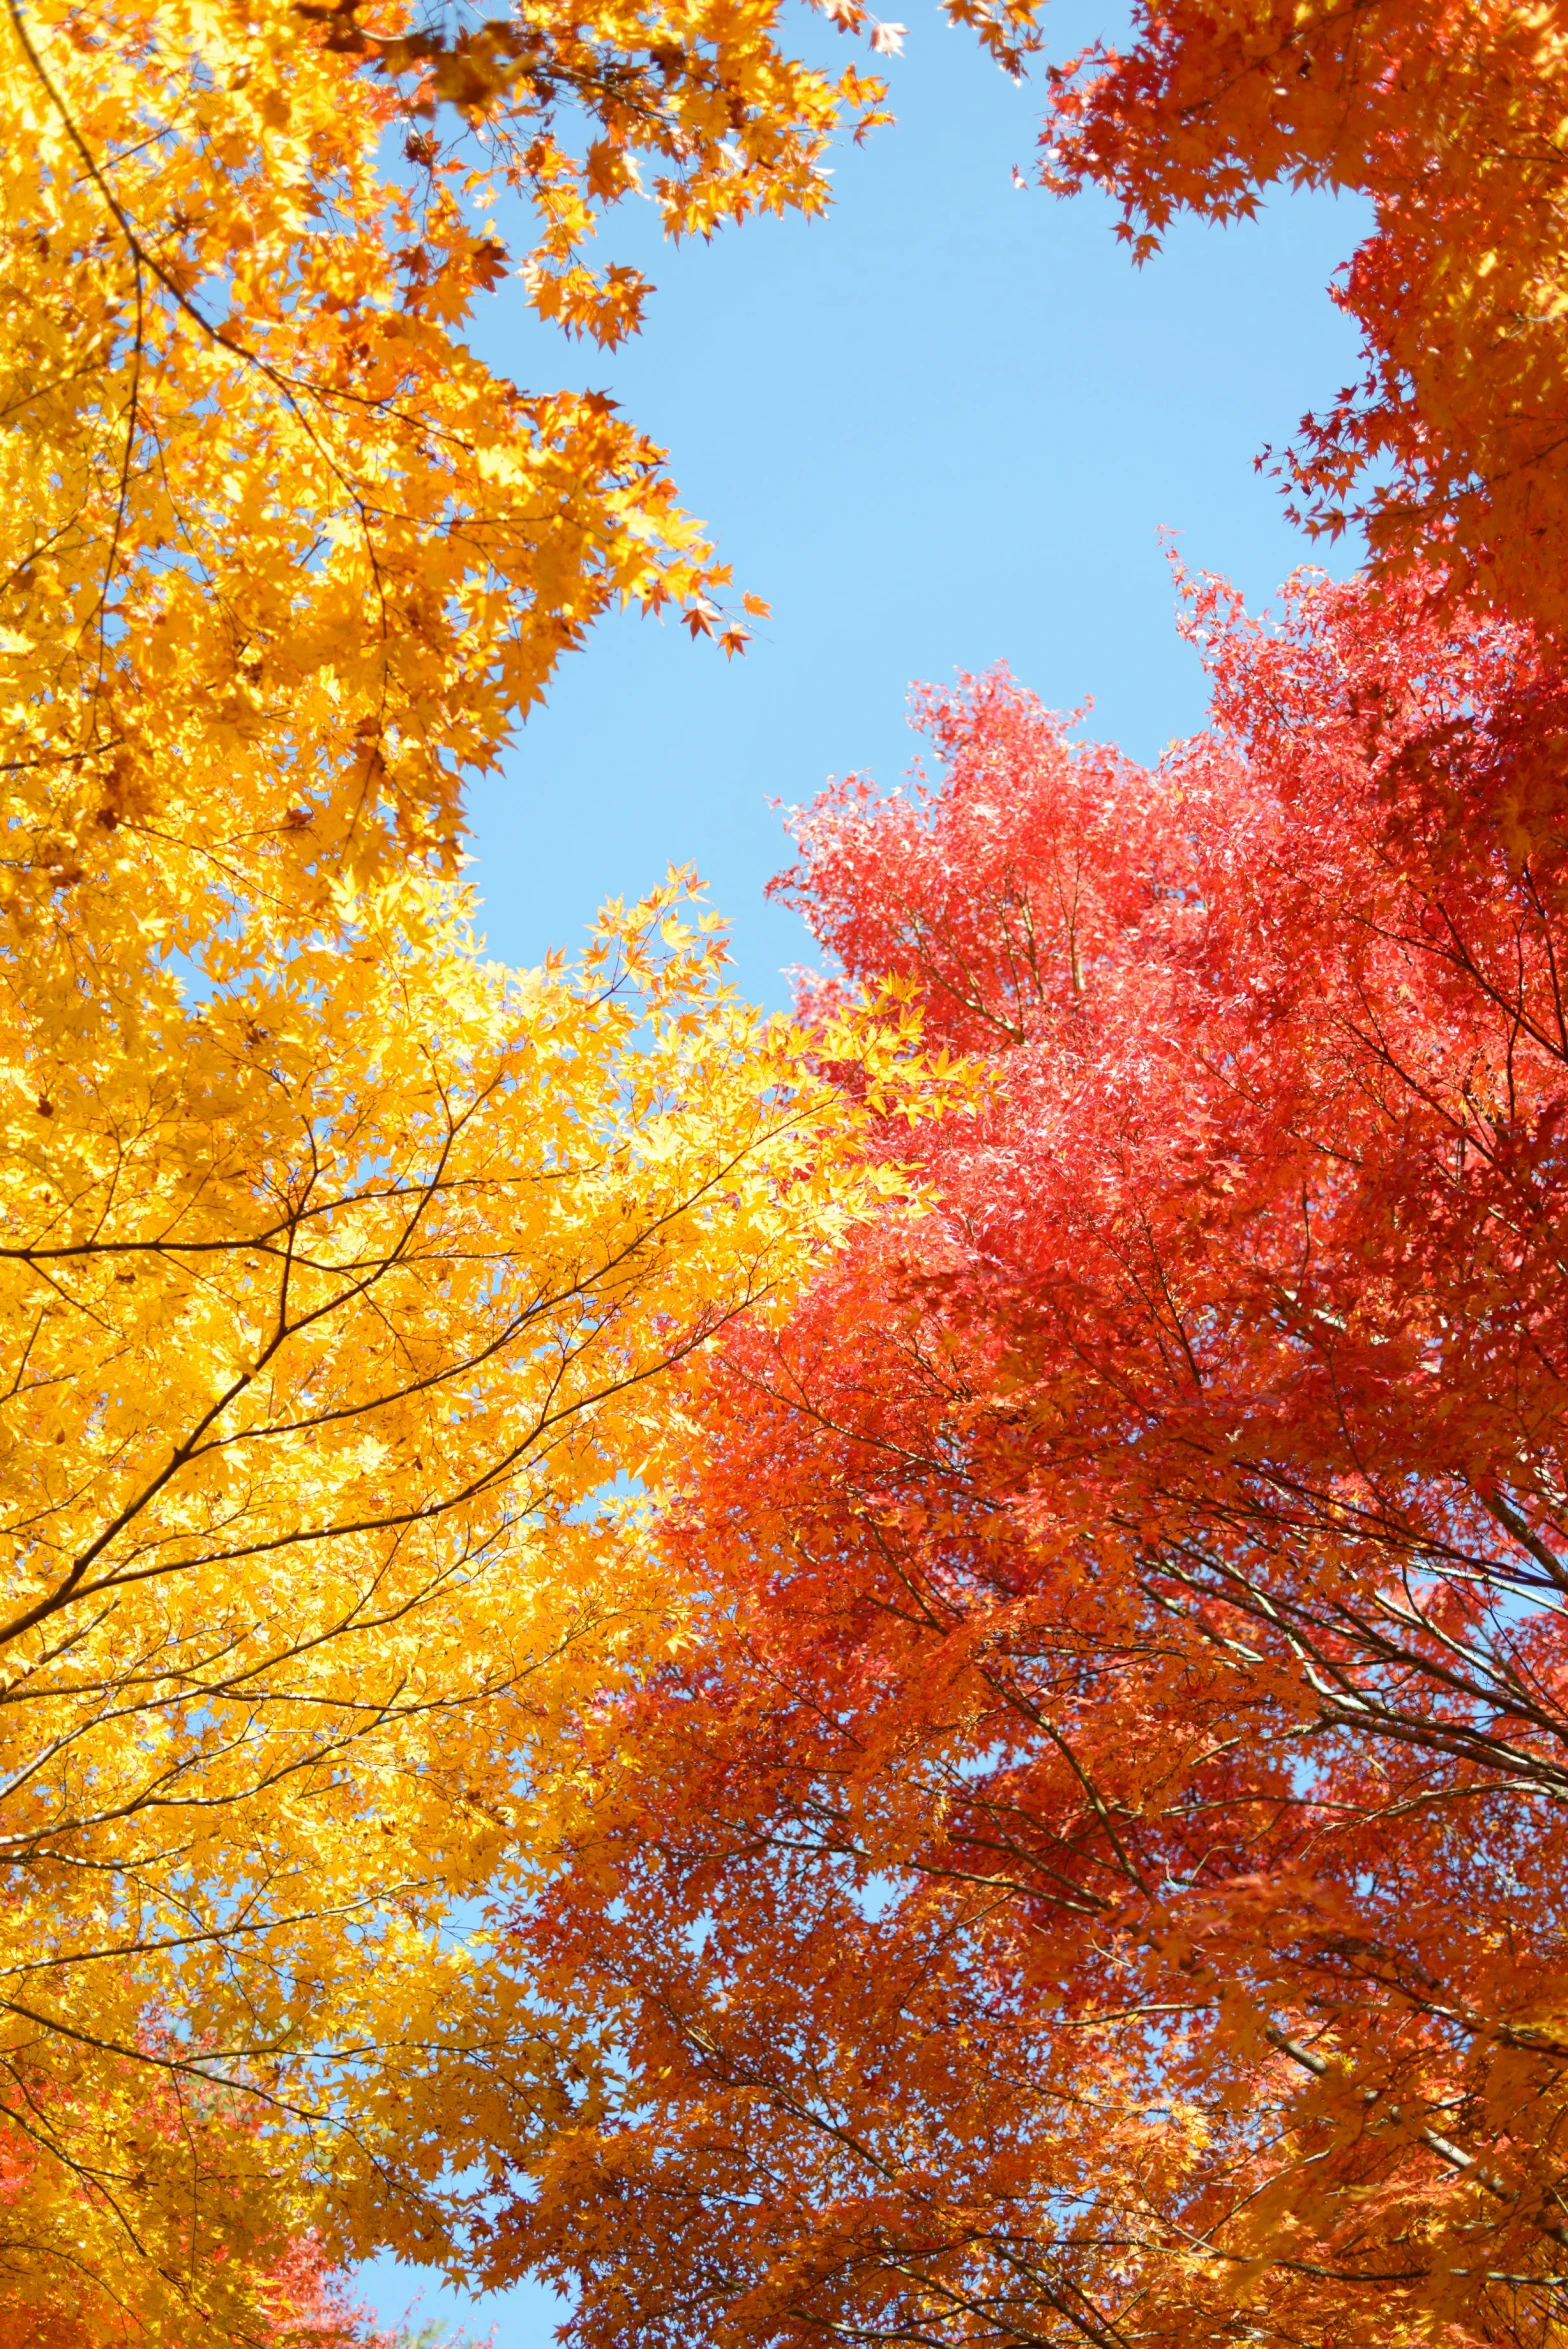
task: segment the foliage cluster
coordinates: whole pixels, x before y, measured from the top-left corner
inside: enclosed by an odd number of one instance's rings
[[[719,575],[648,445],[599,398],[525,395],[481,364],[465,339],[475,298],[512,265],[487,220],[502,196],[533,206],[537,240],[521,266],[536,306],[608,341],[635,320],[636,287],[580,260],[595,218],[653,157],[671,229],[705,231],[720,214],[821,203],[828,130],[876,102],[875,82],[786,57],[771,7],[542,13],[522,43],[385,9],[13,6],[0,33],[3,755],[0,1318],[0,1830],[7,1924],[0,1978],[0,2320],[20,2343],[348,2338],[332,2266],[372,2245],[455,2262],[486,2162],[549,2125],[573,2065],[569,2032],[458,1925],[545,1861],[573,1805],[555,1731],[670,1636],[666,1597],[620,1530],[660,1374],[781,1289],[886,1187],[852,1145],[860,1109],[724,988],[722,936],[679,881],[606,917],[582,961],[514,975],[484,961],[460,878],[462,775],[492,765],[562,649],[618,597],[716,628]],[[843,1031],[876,1093],[922,1083],[893,1004]]]
[[[1287,460],[1313,529],[1366,526],[1366,578],[1297,581],[1269,626],[1208,580],[1185,587],[1214,717],[1152,770],[1082,743],[1001,673],[923,700],[940,780],[885,799],[853,778],[801,816],[786,892],[831,960],[784,1023],[734,1003],[718,928],[681,879],[605,916],[582,959],[515,974],[485,961],[462,879],[464,777],[495,766],[564,652],[618,602],[742,646],[725,573],[647,440],[601,396],[519,388],[475,354],[480,299],[513,280],[539,316],[610,347],[640,324],[647,286],[591,249],[602,215],[646,191],[672,236],[826,200],[829,140],[884,118],[880,74],[797,56],[775,0],[522,0],[502,18],[386,0],[8,0],[0,37],[0,678],[8,798],[0,861],[0,1859],[0,2349],[366,2343],[342,2269],[381,2246],[479,2282],[539,2269],[574,2290],[583,2347],[861,2343],[1547,2347],[1562,2339],[1568,2233],[1564,1914],[1568,1058],[1562,27],[1536,0],[1282,6],[1142,0],[1129,47],[1047,70],[1046,182],[1113,190],[1140,259],[1180,206],[1234,218],[1281,178],[1369,192],[1377,227],[1344,279],[1369,371]],[[946,0],[1006,70],[1039,48],[1034,0]],[[825,19],[885,55],[902,30],[829,0]]]
[[[917,988],[930,1034],[988,1070],[984,1109],[883,1144],[940,1202],[914,1226],[855,1234],[785,1324],[740,1330],[686,1391],[685,1474],[662,1544],[706,1598],[699,1636],[583,1747],[603,1794],[580,1864],[516,1928],[534,1975],[598,2006],[626,2063],[609,2108],[560,2133],[499,2240],[582,2280],[581,2341],[811,2341],[1536,2343],[1555,2340],[1563,2255],[1565,1872],[1563,1123],[1568,1101],[1560,867],[1521,867],[1495,832],[1455,852],[1447,807],[1422,800],[1411,755],[1436,736],[1488,758],[1485,713],[1540,673],[1527,639],[1493,623],[1439,630],[1422,595],[1302,583],[1271,630],[1198,582],[1188,612],[1213,677],[1215,726],[1149,770],[1083,746],[1002,674],[926,699],[941,789],[883,800],[852,779],[807,812],[787,889],[851,983],[892,969]]]

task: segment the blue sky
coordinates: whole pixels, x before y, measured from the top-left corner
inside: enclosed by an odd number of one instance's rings
[[[1185,223],[1141,272],[1113,239],[1111,206],[1015,189],[1011,166],[1031,170],[1039,94],[1015,87],[924,0],[911,0],[907,55],[889,62],[897,124],[838,157],[835,209],[820,222],[751,222],[702,247],[658,248],[650,206],[627,205],[605,248],[643,264],[658,286],[645,333],[617,355],[586,351],[527,321],[515,291],[496,298],[485,326],[490,354],[532,385],[573,380],[607,388],[666,449],[689,509],[709,522],[737,578],[775,607],[744,659],[732,664],[673,625],[617,619],[568,662],[506,767],[475,799],[479,869],[493,950],[520,962],[577,939],[603,896],[646,888],[670,861],[697,863],[735,924],[739,976],[754,996],[778,998],[778,969],[803,951],[796,922],[760,900],[783,844],[767,799],[806,800],[830,773],[860,766],[893,783],[914,749],[903,715],[908,684],[1001,660],[1056,707],[1094,697],[1093,726],[1147,757],[1203,717],[1198,664],[1172,630],[1172,591],[1156,533],[1172,529],[1188,562],[1225,571],[1261,600],[1309,551],[1251,461],[1355,373],[1356,341],[1325,287],[1358,233],[1359,213],[1326,197],[1281,197],[1259,223],[1222,232]],[[1067,53],[1105,10],[1062,0],[1050,15],[1054,52]]]
[[[562,672],[506,766],[473,800],[478,879],[492,952],[518,963],[579,942],[601,899],[650,887],[671,862],[696,864],[734,927],[737,979],[753,1000],[783,1001],[782,969],[810,951],[797,922],[761,897],[786,848],[770,800],[807,801],[831,774],[859,768],[893,784],[917,748],[904,720],[908,684],[999,661],[1059,709],[1094,698],[1090,728],[1146,759],[1203,720],[1202,678],[1177,634],[1160,530],[1172,531],[1189,565],[1226,572],[1260,603],[1309,552],[1252,459],[1355,374],[1356,340],[1325,288],[1362,229],[1359,210],[1323,197],[1280,197],[1257,223],[1221,232],[1183,224],[1141,273],[1113,239],[1110,207],[1016,190],[1011,168],[1031,171],[1039,93],[1014,87],[921,0],[908,0],[907,54],[889,62],[897,124],[838,158],[835,209],[820,223],[754,221],[705,247],[659,250],[647,208],[631,205],[605,250],[640,262],[659,286],[642,338],[608,358],[528,323],[516,290],[497,296],[485,320],[486,353],[535,389],[571,382],[607,388],[668,451],[688,508],[708,521],[737,579],[775,607],[744,658],[731,664],[675,627],[626,618],[605,624]],[[534,2289],[468,2306],[427,2286],[422,2310],[496,2328],[497,2349],[545,2349],[552,2310]],[[1057,56],[1106,22],[1085,0],[1063,0],[1048,20]],[[365,2278],[374,2305],[400,2315],[421,2280],[378,2267]]]

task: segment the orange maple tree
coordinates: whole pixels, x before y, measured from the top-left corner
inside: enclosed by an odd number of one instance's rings
[[[1042,178],[1059,191],[1095,184],[1124,203],[1122,233],[1143,258],[1179,209],[1222,220],[1249,217],[1273,183],[1359,191],[1375,206],[1374,230],[1356,252],[1336,296],[1363,327],[1367,374],[1324,415],[1307,419],[1291,464],[1311,528],[1337,534],[1351,521],[1365,528],[1375,574],[1437,564],[1450,591],[1486,600],[1560,639],[1568,625],[1568,579],[1558,556],[1568,504],[1568,174],[1568,40],[1559,9],[1530,0],[1282,0],[1139,0],[1125,45],[1094,44],[1051,72]]]
[[[699,1597],[682,1645],[636,1699],[585,1719],[586,1803],[554,1894],[517,1918],[515,1952],[601,2020],[604,2069],[493,2234],[493,2272],[523,2257],[578,2283],[584,2344],[869,2342],[1546,2344],[1560,2339],[1568,2210],[1564,1791],[1568,1791],[1568,1470],[1561,1435],[1568,1365],[1568,1016],[1559,934],[1568,860],[1521,862],[1502,822],[1454,823],[1465,785],[1481,808],[1521,699],[1552,684],[1527,636],[1489,622],[1439,629],[1420,580],[1395,595],[1299,581],[1276,629],[1252,623],[1220,586],[1193,587],[1188,620],[1213,673],[1214,725],[1148,771],[1068,733],[1002,674],[925,699],[943,783],[885,800],[851,779],[798,822],[801,861],[783,883],[845,975],[806,989],[821,1014],[845,983],[891,970],[916,990],[931,1035],[988,1067],[986,1106],[883,1146],[926,1210],[855,1238],[783,1328],[743,1330],[689,1389],[661,1542]]]

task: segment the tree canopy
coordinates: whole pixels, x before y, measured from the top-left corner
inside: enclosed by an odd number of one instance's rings
[[[0,2015],[5,2120],[34,2151],[7,2227],[7,2294],[48,2300],[64,2278],[103,2342],[207,2320],[240,2336],[255,2277],[238,2251],[302,2230],[439,2257],[460,2234],[466,2192],[445,2182],[462,2149],[551,2115],[570,2040],[505,1972],[477,1965],[445,1921],[537,1864],[560,1830],[553,1733],[661,1633],[658,1583],[633,1569],[600,1496],[648,1451],[648,1381],[789,1280],[863,1190],[838,1097],[804,1081],[787,1044],[721,995],[716,937],[682,925],[668,899],[612,921],[587,967],[517,978],[480,961],[447,892],[402,881],[361,898],[323,947],[286,948],[227,991],[141,1002],[135,1024],[60,1020],[54,964],[6,970],[9,1062],[0,1137],[4,1620],[0,1827],[9,1874]]]
[[[459,837],[462,776],[491,766],[561,655],[609,604],[624,599],[742,639],[714,602],[726,576],[676,500],[659,452],[600,395],[521,390],[482,362],[468,338],[476,298],[510,278],[543,313],[610,344],[636,326],[644,288],[623,266],[593,272],[581,256],[600,212],[634,186],[643,156],[672,231],[706,234],[721,217],[824,202],[823,147],[838,120],[875,114],[879,82],[798,65],[778,46],[775,8],[543,10],[514,25],[443,32],[400,9],[136,4],[10,8],[0,49],[6,265],[0,319],[7,543],[0,627],[12,797],[6,872],[19,910],[66,905],[74,938],[139,966],[149,945],[191,948],[241,900],[290,907],[314,923],[331,884],[412,855],[449,865]],[[520,213],[532,245],[514,256],[495,225]],[[562,121],[592,133],[576,154]]]
[[[1001,671],[922,699],[941,778],[889,799],[852,777],[804,813],[784,890],[830,958],[788,1023],[732,1000],[718,927],[684,877],[604,916],[585,956],[518,974],[485,959],[463,875],[465,780],[496,765],[564,653],[619,602],[742,646],[748,609],[647,439],[604,396],[510,383],[475,348],[481,297],[511,282],[539,317],[610,347],[640,324],[647,286],[592,241],[619,201],[646,191],[672,236],[827,201],[829,141],[885,118],[867,58],[830,71],[773,0],[533,0],[496,19],[381,0],[8,0],[0,42],[0,672],[9,799],[0,871],[0,1858],[0,2349],[362,2341],[341,2270],[382,2245],[479,2282],[536,2269],[575,2288],[582,2349],[819,2342],[1177,2348],[1213,2340],[1548,2348],[1564,2325],[1565,1318],[1563,323],[1563,36],[1551,10],[1494,0],[1258,11],[1143,0],[1128,45],[1049,70],[1046,181],[1113,191],[1141,259],[1179,207],[1235,218],[1280,179],[1368,191],[1378,216],[1341,289],[1365,330],[1369,373],[1284,459],[1313,529],[1367,529],[1366,578],[1296,581],[1270,624],[1212,580],[1185,584],[1213,722],[1147,770],[1057,720]],[[1035,0],[946,0],[1009,71],[1039,47]],[[829,0],[825,23],[885,54],[901,29]]]
[[[1528,640],[1490,622],[1439,630],[1417,581],[1401,596],[1303,583],[1273,629],[1251,622],[1223,587],[1193,583],[1188,619],[1213,676],[1214,726],[1149,769],[1084,746],[1001,673],[925,699],[942,783],[882,800],[852,779],[807,811],[786,888],[844,974],[808,998],[827,1017],[843,984],[890,970],[915,987],[929,1033],[990,1072],[986,1106],[884,1148],[933,1201],[914,1224],[856,1234],[782,1325],[740,1330],[689,1385],[683,1492],[660,1545],[708,1596],[700,1635],[582,1744],[602,1789],[570,1872],[517,1920],[518,1948],[560,1995],[595,2000],[618,2059],[578,2121],[537,2158],[497,2240],[580,2280],[579,2341],[1191,2342],[1531,2342],[1554,2339],[1562,2274],[1564,1595],[1562,1148],[1568,1057],[1558,938],[1562,869],[1520,868],[1500,839],[1456,853],[1447,814],[1408,784],[1434,737],[1487,758],[1487,710],[1538,673]]]
[[[346,2338],[331,2267],[369,2246],[458,2260],[478,2163],[558,2108],[573,2034],[472,1943],[481,1903],[543,1862],[573,1804],[555,1733],[668,1634],[666,1594],[621,1536],[659,1376],[745,1309],[768,1308],[885,1184],[853,1148],[858,1111],[789,1038],[729,999],[716,923],[676,880],[636,908],[610,907],[587,958],[517,975],[486,962],[460,878],[463,778],[492,765],[562,651],[616,598],[722,630],[721,574],[646,442],[598,396],[524,392],[486,368],[467,341],[476,296],[515,270],[541,312],[609,342],[637,323],[637,282],[581,259],[596,218],[650,162],[671,232],[824,198],[828,134],[877,110],[879,84],[788,56],[773,7],[542,12],[507,28],[377,9],[133,5],[10,7],[0,37],[0,517],[7,819],[0,915],[6,1030],[0,1110],[0,1833],[8,1927],[0,1979],[0,2321],[28,2343]],[[844,1031],[873,1086],[919,1087],[896,1005]],[[517,259],[494,228],[498,207],[534,222]]]

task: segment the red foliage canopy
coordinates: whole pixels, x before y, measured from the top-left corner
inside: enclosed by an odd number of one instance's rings
[[[634,1708],[583,1732],[604,1792],[555,1893],[517,1925],[520,1955],[601,2016],[614,2060],[495,2237],[497,2271],[523,2256],[578,2282],[583,2343],[1183,2343],[1543,2343],[1556,2337],[1568,2237],[1563,1883],[1568,1882],[1568,1483],[1561,1438],[1568,1360],[1568,1019],[1556,916],[1566,874],[1499,791],[1509,731],[1558,691],[1523,635],[1480,623],[1438,633],[1420,580],[1399,594],[1299,583],[1272,630],[1211,584],[1188,607],[1213,680],[1214,726],[1149,770],[1085,747],[1002,674],[923,699],[943,783],[884,801],[852,779],[808,811],[785,887],[852,982],[894,971],[919,990],[931,1036],[985,1060],[994,1082],[982,1112],[886,1142],[931,1187],[927,1211],[861,1234],[783,1330],[745,1329],[694,1391],[682,1500],[662,1537],[704,1602],[700,1635]]]

